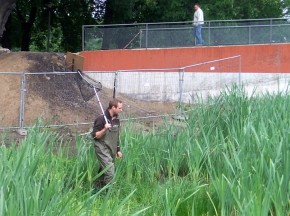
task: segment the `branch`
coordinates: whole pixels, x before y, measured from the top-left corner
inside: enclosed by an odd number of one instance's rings
[[[0,0],[0,6],[1,4],[0,11],[0,37],[2,37],[2,35],[5,29],[5,25],[9,17],[11,12],[14,8],[15,6],[16,0],[12,0],[4,1],[4,2]]]

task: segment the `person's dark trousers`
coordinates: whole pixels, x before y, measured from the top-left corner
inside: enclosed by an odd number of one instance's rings
[[[95,150],[100,166],[98,173],[100,173],[102,170],[107,169],[106,172],[105,172],[96,180],[95,185],[96,186],[100,188],[101,188],[110,183],[112,180],[114,176],[114,162],[115,156],[116,155],[112,154],[111,149],[107,146],[103,144],[97,142],[94,143]]]

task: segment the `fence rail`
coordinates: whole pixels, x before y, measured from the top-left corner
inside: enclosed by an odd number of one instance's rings
[[[82,28],[82,50],[113,49],[128,49],[151,48],[187,47],[195,46],[194,30],[192,25],[192,21],[188,21],[184,22],[154,23],[100,25],[84,25]],[[208,46],[231,45],[280,43],[290,43],[290,20],[285,18],[274,18],[272,19],[260,19],[238,20],[222,20],[205,21],[203,28],[203,34],[204,45]]]

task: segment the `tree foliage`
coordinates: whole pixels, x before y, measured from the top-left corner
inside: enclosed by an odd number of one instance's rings
[[[56,10],[56,14],[62,30],[63,38],[62,43],[62,47],[66,50],[73,51],[77,51],[81,50],[81,39],[82,25],[87,24],[85,25],[96,24],[93,18],[94,7],[95,5],[93,0],[74,1],[68,0],[61,0],[58,5]]]
[[[2,41],[2,45],[8,48],[26,50],[32,50],[45,51],[47,48],[48,35],[50,31],[51,44],[50,51],[79,51],[81,48],[81,32],[82,25],[97,24],[106,24],[125,23],[166,22],[191,20],[194,12],[193,6],[195,2],[190,0],[85,0],[80,0],[76,1],[66,0],[17,0],[17,5],[7,22]],[[290,0],[258,0],[254,1],[246,0],[223,0],[219,1],[211,0],[200,0],[199,3],[204,11],[206,20],[240,19],[263,18],[270,18],[281,17],[289,12]],[[1,16],[3,7],[1,2],[11,2],[14,0],[0,0],[0,34],[1,32]],[[103,41],[103,48],[106,48],[106,41]],[[49,16],[51,29],[49,32]]]
[[[66,50],[73,51],[79,51],[81,48],[81,33],[82,25],[87,24],[96,24],[93,14],[95,11],[95,4],[94,0],[81,0],[77,1],[63,0],[17,0],[16,8],[12,13],[9,21],[6,26],[7,31],[3,38],[2,43],[8,48],[19,48],[24,51],[35,50],[45,51],[47,48],[47,38],[49,33],[48,29],[49,17],[50,14],[50,23],[51,29],[50,33],[51,39],[51,51],[62,51]]]
[[[289,4],[289,0],[284,1],[278,0],[258,0],[254,1],[246,0],[227,0],[219,1],[210,0],[206,1],[205,0],[203,5],[207,19],[214,19],[218,20],[223,19],[245,19],[268,18],[274,18],[281,17],[285,14],[285,9]]]

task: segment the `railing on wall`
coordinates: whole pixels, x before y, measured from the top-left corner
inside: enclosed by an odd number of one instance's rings
[[[153,23],[129,24],[99,25],[84,25],[82,28],[82,50],[131,49],[156,48],[185,47],[191,47],[195,45],[194,29],[192,25],[192,21],[188,21],[184,22]],[[285,18],[273,18],[271,19],[260,19],[238,20],[221,20],[205,21],[202,33],[205,46],[236,45],[255,44],[290,43],[290,20]]]

